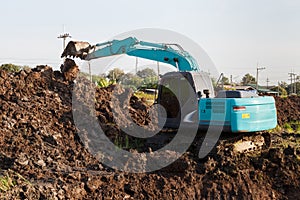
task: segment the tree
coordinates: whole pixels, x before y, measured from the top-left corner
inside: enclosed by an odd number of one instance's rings
[[[157,88],[158,81],[158,77],[156,72],[152,69],[150,68],[146,68],[137,72],[137,76],[141,78],[143,80],[142,83],[141,88]]]
[[[142,70],[137,72],[136,75],[142,78],[152,77],[157,76],[156,72],[152,69],[150,68],[146,68]]]
[[[19,72],[22,68],[22,66],[20,66],[13,64],[3,64],[0,66],[0,70],[5,70],[9,72]]]
[[[256,81],[255,77],[254,77],[248,73],[242,78],[242,85],[245,85],[252,84],[256,83]]]
[[[288,87],[288,84],[286,82],[282,81],[279,83],[279,86],[285,89],[289,88]]]
[[[230,79],[224,76],[222,78],[222,83],[225,85],[229,85],[230,84],[229,80]]]
[[[120,79],[121,84],[126,88],[131,88],[135,90],[141,85],[143,80],[138,76],[131,73],[126,73],[128,74],[123,75]]]
[[[153,77],[148,77],[144,79],[142,83],[142,87],[147,88],[149,88],[156,89],[158,84],[158,77],[156,76],[151,76]]]
[[[114,70],[110,70],[107,77],[111,80],[118,82],[119,82],[121,78],[125,73],[122,69],[116,68],[112,69]]]
[[[22,65],[22,70],[28,71],[32,70],[30,69],[32,68],[26,65],[24,65],[23,67]]]
[[[300,92],[300,82],[294,82],[296,83],[289,84],[286,89],[288,91],[290,92],[288,93],[292,93],[299,94]]]
[[[272,91],[279,92],[280,95],[285,96],[287,95],[287,93],[286,89],[280,86],[280,85],[278,86],[277,86],[271,89]]]

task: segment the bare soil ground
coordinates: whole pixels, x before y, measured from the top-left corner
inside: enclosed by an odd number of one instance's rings
[[[41,66],[14,74],[0,70],[0,175],[8,175],[15,183],[8,191],[0,191],[0,198],[5,199],[300,199],[300,138],[299,134],[275,133],[264,133],[264,138],[269,138],[270,144],[259,152],[243,154],[236,154],[227,149],[229,141],[222,141],[219,145],[219,150],[215,155],[203,160],[199,160],[195,152],[197,141],[190,147],[189,151],[172,164],[160,170],[149,173],[128,173],[114,170],[104,165],[88,152],[80,138],[73,120],[72,109],[72,91],[77,70],[73,63],[69,63],[70,67],[64,65],[63,72],[53,71],[49,66]],[[106,88],[96,88],[95,101],[96,115],[107,136],[113,141],[124,133],[115,124],[116,120],[111,112],[112,105],[110,101],[113,86]],[[278,121],[280,125],[287,122],[300,120],[300,97],[282,98],[275,98],[278,111]],[[147,106],[137,98],[131,96],[131,92],[119,88],[118,92],[130,102],[127,107],[134,122],[142,126],[151,124]],[[126,124],[125,117],[118,120]]]

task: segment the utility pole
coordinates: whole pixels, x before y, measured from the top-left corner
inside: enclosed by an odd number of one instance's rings
[[[70,33],[65,33],[58,36],[59,39],[63,39],[63,51],[65,48],[66,37],[67,39],[68,37],[70,38],[72,37],[68,34]]]
[[[292,72],[287,74],[290,76],[291,84],[290,94],[293,93],[292,82],[293,84],[293,73]]]
[[[291,84],[290,94],[295,93],[297,92],[293,90],[295,89],[295,86],[293,85],[293,81],[294,79],[294,83],[295,85],[295,79],[296,81],[295,77],[296,75],[297,74],[293,73],[293,71],[287,74],[290,76]]]
[[[295,93],[298,94],[297,91],[297,82],[300,80],[298,75],[295,79]]]
[[[65,33],[65,26],[63,26],[63,34],[60,35],[56,38],[63,39],[63,51],[65,48],[66,38],[71,38],[71,35],[69,33]]]
[[[136,57],[135,64],[135,74],[137,74],[138,68],[138,57]]]
[[[297,84],[296,79],[296,75],[297,74],[293,73],[294,79],[294,93],[297,94],[297,90],[296,86]]]
[[[89,60],[88,62],[88,66],[89,70],[90,80],[92,83],[92,79],[91,66]]]
[[[257,66],[256,70],[257,68],[256,77],[256,89],[258,92],[258,77],[259,71],[263,70],[266,68],[264,67],[258,67],[258,63],[257,62]]]
[[[157,62],[157,79],[158,77],[157,82],[157,88],[155,88],[154,100],[154,102],[157,97],[157,91],[160,79],[160,66],[158,60]]]
[[[157,70],[158,80],[159,82],[160,76],[160,66],[158,60],[157,63]]]
[[[267,85],[267,90],[268,88],[268,83],[270,82],[268,77],[266,81]]]

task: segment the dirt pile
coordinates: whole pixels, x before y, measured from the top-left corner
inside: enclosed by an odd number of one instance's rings
[[[65,63],[61,65],[60,69],[62,73],[64,76],[65,80],[70,81],[74,81],[77,76],[79,72],[79,68],[74,61],[74,60],[67,58],[66,59],[64,62]]]
[[[73,75],[77,68],[71,63],[71,70],[62,70],[65,72],[53,71],[49,66],[39,66],[31,70],[24,70],[14,75],[0,70],[0,177],[6,174],[17,182],[6,192],[0,192],[0,197],[8,199],[99,199],[103,198],[122,199],[277,199],[298,198],[300,189],[299,148],[300,138],[296,135],[271,135],[272,141],[277,141],[269,148],[265,148],[261,153],[240,155],[232,154],[226,148],[226,142],[220,144],[220,150],[216,155],[204,160],[198,160],[197,153],[193,151],[194,146],[174,163],[169,166],[155,172],[134,174],[114,170],[106,166],[90,154],[79,137],[72,112],[72,92],[74,88]],[[151,125],[149,109],[144,103],[132,96],[130,91],[114,86],[106,88],[97,88],[91,106],[95,107],[95,115],[106,134],[113,141],[124,133],[115,123],[113,111],[116,105],[111,103],[112,94],[115,90],[117,94],[122,96],[123,101],[118,109],[128,109],[130,118],[140,126]],[[127,115],[119,115],[117,120],[125,126],[130,122]],[[293,141],[292,145],[285,145],[287,141]],[[86,81],[87,89],[90,83]]]
[[[300,121],[300,97],[294,96],[289,96],[291,97],[283,98],[277,97],[275,98],[278,118],[278,124],[281,126],[289,122],[295,122]]]
[[[23,71],[16,74],[11,74],[4,71],[0,71],[0,134],[1,158],[0,169],[4,170],[9,169],[13,169],[24,176],[29,180],[48,180],[55,183],[60,180],[57,178],[69,172],[72,168],[98,170],[104,168],[101,164],[89,154],[82,144],[76,132],[76,127],[74,126],[71,107],[72,99],[71,93],[73,85],[66,77],[70,77],[69,71],[72,75],[74,71],[66,70],[63,74],[57,71],[53,72],[52,68],[48,66],[39,66],[31,70]],[[113,122],[111,115],[110,107],[108,103],[111,88],[97,89],[96,95],[101,103],[96,105],[98,115],[104,122],[109,124]],[[137,122],[144,123],[145,121],[141,121],[141,115],[146,114],[145,108],[144,104],[133,97],[136,109],[130,109]],[[76,185],[83,189],[84,184],[78,182],[73,186],[66,186],[65,190],[76,197],[76,194],[73,190],[79,190]],[[114,125],[108,125],[105,129],[109,132],[113,132],[114,137],[121,131]],[[58,192],[60,186],[56,185]]]

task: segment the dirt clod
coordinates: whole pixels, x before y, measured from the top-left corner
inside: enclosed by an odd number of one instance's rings
[[[74,60],[67,58],[66,58],[64,62],[64,64],[62,64],[60,68],[62,73],[63,73],[65,80],[69,81],[73,81],[77,76],[79,72],[79,68],[74,61]]]

